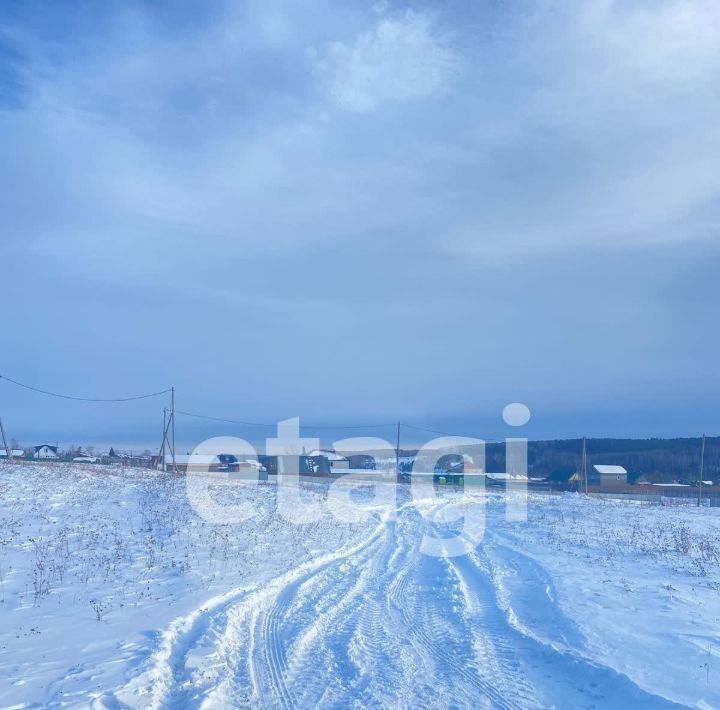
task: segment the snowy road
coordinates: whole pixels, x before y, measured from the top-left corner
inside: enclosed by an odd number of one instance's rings
[[[494,533],[491,523],[484,539],[473,554],[452,558],[436,558],[419,553],[426,522],[412,504],[399,510],[396,520],[383,519],[366,538],[293,569],[259,588],[239,589],[210,601],[189,615],[178,619],[163,633],[158,647],[141,674],[103,703],[110,708],[113,699],[137,707],[228,707],[250,705],[275,708],[352,707],[468,707],[517,708],[550,707],[667,707],[670,703],[639,688],[624,675],[588,657],[582,635],[557,607],[551,579],[542,567]]]

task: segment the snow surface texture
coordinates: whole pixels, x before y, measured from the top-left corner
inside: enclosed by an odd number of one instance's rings
[[[449,559],[419,553],[423,533],[437,533],[456,500],[450,496],[411,502],[406,489],[399,489],[397,510],[375,509],[363,523],[340,523],[327,512],[318,522],[294,526],[277,514],[274,486],[239,484],[222,492],[235,503],[250,499],[259,515],[240,525],[214,525],[199,518],[185,500],[183,480],[153,472],[86,466],[1,464],[0,469],[0,706],[87,707],[455,707],[526,708],[720,707],[720,520],[714,509],[653,507],[573,496],[530,496],[527,522],[506,522],[504,496],[474,494],[471,503],[487,520],[486,534],[472,554]],[[325,491],[318,483],[305,494],[322,499]]]

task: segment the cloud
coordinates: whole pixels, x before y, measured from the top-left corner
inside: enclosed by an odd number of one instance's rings
[[[580,396],[597,404],[611,391],[619,408],[679,381],[677,372],[693,372],[706,389],[686,388],[683,397],[711,399],[720,393],[713,364],[696,353],[717,351],[719,337],[696,323],[700,311],[709,323],[718,296],[716,235],[720,221],[720,181],[713,159],[720,149],[717,6],[704,0],[558,1],[491,3],[444,2],[441,10],[407,12],[394,0],[380,11],[319,0],[310,7],[283,0],[214,4],[215,12],[195,17],[192,3],[126,3],[116,6],[117,17],[60,13],[49,23],[42,3],[5,37],[13,65],[0,102],[0,242],[12,266],[0,284],[12,323],[49,322],[42,330],[27,329],[4,353],[4,368],[21,379],[86,391],[87,372],[97,379],[99,396],[111,365],[130,391],[172,379],[197,410],[240,418],[313,415],[317,420],[421,412],[429,423],[439,411],[468,413],[490,405],[494,413],[529,393],[557,411]],[[171,355],[157,344],[160,327],[179,345]],[[18,398],[11,405],[30,422],[36,414]],[[613,343],[612,359],[591,343]],[[668,401],[682,388],[671,385]]]
[[[332,98],[341,107],[351,111],[368,112],[387,102],[398,102],[434,96],[447,88],[447,84],[458,65],[458,56],[434,33],[428,16],[408,11],[404,16],[393,18],[382,18],[371,31],[359,34],[351,43],[333,42],[315,55],[315,70],[326,86]]]
[[[586,46],[588,54],[595,52],[602,56],[608,69],[622,71],[628,80],[667,85],[679,81],[709,80],[720,66],[720,5],[714,0],[642,0],[633,3],[616,0],[587,0],[578,4],[578,37]]]

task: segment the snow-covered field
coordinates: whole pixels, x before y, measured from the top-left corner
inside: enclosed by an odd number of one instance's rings
[[[258,514],[239,525],[216,525],[200,519],[186,499],[183,479],[135,469],[1,463],[0,468],[0,707],[352,707],[667,707],[674,703],[694,707],[720,707],[720,513],[712,509],[653,507],[573,496],[530,496],[527,521],[507,522],[504,496],[472,494],[470,510],[486,517],[486,535],[471,554],[446,559],[420,553],[421,540],[455,504],[450,494],[415,502],[400,488],[396,508],[376,507],[364,522],[340,523],[328,511],[316,522],[296,526],[277,513],[275,485],[238,485],[221,489],[229,501],[251,501]],[[323,500],[325,487],[312,483],[304,494]]]

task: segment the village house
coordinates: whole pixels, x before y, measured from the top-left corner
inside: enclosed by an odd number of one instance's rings
[[[592,466],[592,471],[589,478],[589,484],[594,485],[606,486],[613,485],[622,485],[627,484],[628,480],[627,470],[623,466],[617,465],[606,465],[598,464]]]
[[[58,459],[58,447],[50,445],[44,444],[33,447],[34,449],[33,458],[40,460],[49,460]]]

